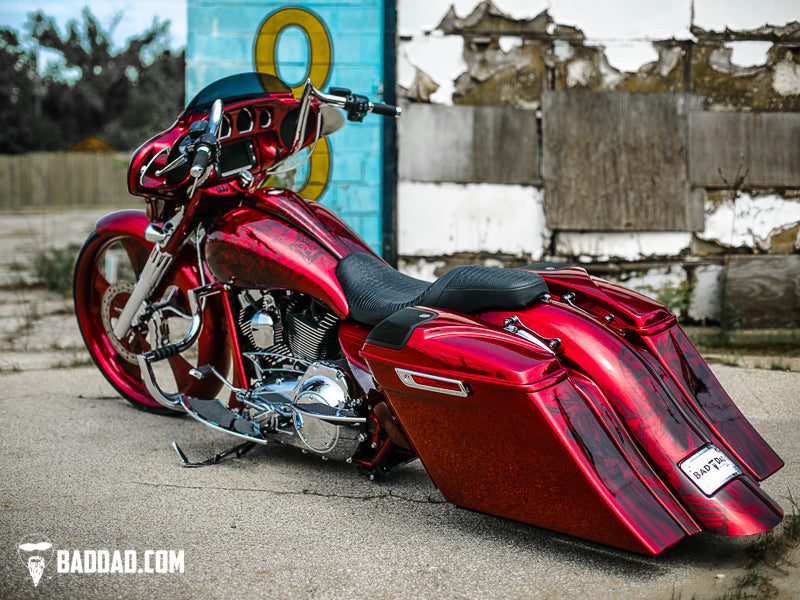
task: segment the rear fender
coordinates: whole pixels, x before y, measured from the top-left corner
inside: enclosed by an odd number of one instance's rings
[[[659,362],[679,387],[684,396],[691,402],[699,417],[725,447],[750,473],[757,480],[763,480],[783,466],[783,462],[780,458],[742,414],[680,327],[676,324],[668,329],[653,335],[641,336],[642,344]]]
[[[737,459],[746,471],[756,480],[762,480],[779,469],[784,463],[743,416],[669,312],[661,305],[642,295],[615,284],[588,275],[584,269],[575,267],[536,271],[546,280],[554,299],[567,302],[594,317],[597,322],[624,336],[629,349],[651,364],[650,369],[659,372],[660,376],[677,397],[686,401],[697,422],[702,423],[705,431],[712,433],[718,446]]]
[[[636,464],[635,453],[641,453],[642,459],[653,466],[653,471],[702,529],[726,535],[748,535],[768,530],[781,520],[782,512],[775,502],[760,490],[736,455],[727,452],[728,446],[705,421],[660,363],[627,341],[630,334],[623,335],[577,308],[555,302],[535,306],[517,314],[524,325],[547,338],[560,338],[562,343],[558,350],[558,360],[569,372],[581,375],[573,379],[587,398],[592,409],[600,418],[607,433],[616,432],[617,444],[628,455],[628,464]],[[706,496],[679,467],[680,463],[710,444],[716,444],[743,472],[710,496]],[[488,322],[499,326],[510,315],[506,312],[481,315]],[[659,493],[664,506],[669,506],[669,498]],[[649,487],[655,491],[658,487],[650,482]]]

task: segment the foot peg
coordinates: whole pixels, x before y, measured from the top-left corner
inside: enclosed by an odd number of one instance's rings
[[[268,440],[262,435],[259,425],[231,411],[217,399],[205,400],[182,396],[179,401],[188,414],[197,420],[212,428],[247,440],[254,443],[267,444]]]

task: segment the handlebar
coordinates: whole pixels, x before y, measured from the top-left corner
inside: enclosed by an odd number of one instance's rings
[[[207,144],[197,145],[195,156],[190,171],[191,176],[197,178],[201,176],[208,164],[211,152],[211,148]]]
[[[197,178],[202,176],[210,162],[216,160],[218,156],[219,142],[215,134],[210,131],[201,135],[193,144],[195,154],[190,171],[192,177]]]
[[[195,154],[190,170],[191,176],[195,178],[201,177],[205,171],[209,162],[215,158],[219,146],[218,135],[222,120],[223,108],[222,101],[218,98],[212,105],[205,131],[194,144]]]
[[[371,112],[382,116],[391,117],[399,117],[402,111],[401,108],[387,104],[370,101],[367,97],[351,93],[350,89],[338,88],[331,88],[327,94],[317,89],[308,81],[305,86],[310,86],[311,93],[314,97],[323,102],[344,109],[347,113],[348,119],[352,121],[362,121],[365,115]]]
[[[382,116],[391,117],[399,117],[403,109],[395,106],[382,103],[371,103],[371,112]]]

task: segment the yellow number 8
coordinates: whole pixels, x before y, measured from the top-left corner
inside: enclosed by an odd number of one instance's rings
[[[310,56],[308,71],[299,84],[291,89],[296,97],[308,77],[317,88],[322,89],[328,81],[332,66],[332,46],[329,34],[323,22],[311,12],[301,8],[286,8],[277,11],[268,17],[261,26],[256,37],[254,56],[256,71],[278,76],[277,61],[277,43],[279,34],[288,26],[299,26],[309,38]],[[327,139],[319,139],[317,147],[310,161],[308,178],[304,186],[297,193],[307,200],[314,201],[320,197],[326,188],[330,178],[331,166],[330,148]]]
[[[287,27],[292,26],[300,27],[308,37],[310,50],[309,66],[306,75],[298,85],[291,88],[295,95],[301,90],[306,79],[310,78],[312,82],[317,88],[322,89],[328,81],[332,65],[332,46],[329,34],[324,24],[316,15],[305,9],[293,7],[279,10],[269,16],[260,27],[255,42],[255,66],[257,71],[271,74],[278,75],[277,60],[277,43],[279,34]]]

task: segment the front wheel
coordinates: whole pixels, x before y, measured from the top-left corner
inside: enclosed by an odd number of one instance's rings
[[[137,408],[161,414],[174,414],[173,410],[164,407],[149,394],[142,379],[136,356],[153,348],[176,342],[186,334],[191,319],[187,291],[200,285],[196,265],[178,256],[162,282],[149,301],[169,299],[168,304],[151,314],[146,322],[134,328],[123,338],[116,338],[113,328],[149,256],[152,246],[144,240],[125,233],[99,233],[95,231],[87,239],[77,259],[73,282],[73,295],[77,320],[86,346],[94,362],[113,387]],[[195,366],[210,365],[225,374],[229,363],[227,334],[218,299],[211,297],[206,300],[201,333],[195,344],[184,353],[157,364],[156,375],[162,389],[203,398],[213,397],[219,392],[220,384],[214,377],[198,380],[189,375],[189,370]]]

